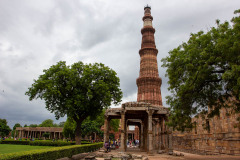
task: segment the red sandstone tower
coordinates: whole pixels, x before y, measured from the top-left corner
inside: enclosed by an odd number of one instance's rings
[[[139,50],[139,54],[141,59],[140,64],[140,73],[139,77],[136,81],[138,88],[138,94],[137,101],[140,102],[145,102],[150,103],[154,105],[162,106],[162,104],[161,89],[160,89],[162,81],[160,77],[159,78],[157,59],[158,50],[156,48],[154,36],[155,30],[152,26],[152,22],[153,18],[151,15],[151,7],[147,6],[144,9],[143,23],[143,27],[141,30],[142,36],[142,40],[141,49]]]

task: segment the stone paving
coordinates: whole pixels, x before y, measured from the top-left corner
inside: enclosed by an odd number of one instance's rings
[[[140,150],[138,149],[128,149],[124,154],[128,155],[130,154],[133,156],[131,160],[240,160],[240,154],[239,156],[225,155],[200,155],[174,151],[175,154],[173,155],[169,155],[166,153],[161,154],[153,153],[152,155],[148,155],[146,152],[140,152]],[[123,154],[123,152],[119,152],[119,150],[112,150],[111,152],[107,153],[103,153],[104,155],[104,157],[116,157],[111,160],[119,160],[115,158],[117,157],[117,155],[122,154]],[[98,160],[104,160],[104,158],[95,158]],[[180,154],[181,153],[185,156],[180,156]]]
[[[174,151],[172,156],[166,153],[159,154],[157,153],[156,152],[150,155],[146,152],[142,152],[137,148],[130,148],[132,149],[127,149],[127,152],[119,152],[119,150],[112,150],[111,152],[105,153],[104,150],[100,150],[95,152],[89,153],[83,153],[76,155],[75,155],[71,158],[67,158],[67,157],[59,159],[60,160],[85,160],[86,158],[95,157],[95,159],[93,158],[95,160],[240,160],[240,155],[235,156],[231,155],[200,155]]]

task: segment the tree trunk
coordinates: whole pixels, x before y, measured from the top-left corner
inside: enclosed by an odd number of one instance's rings
[[[77,126],[76,124],[75,135],[76,145],[81,145],[81,136],[82,138],[81,133],[81,128],[82,120],[77,120],[76,122]]]

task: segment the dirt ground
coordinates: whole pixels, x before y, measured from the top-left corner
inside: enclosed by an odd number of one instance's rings
[[[177,156],[169,155],[165,153],[166,154],[160,154],[154,153],[153,155],[149,155],[145,152],[141,152],[138,150],[131,150],[127,149],[129,150],[125,153],[127,153],[139,155],[147,156],[149,160],[240,160],[240,156],[224,155],[201,155],[193,154],[182,152],[175,151],[178,153],[182,153],[185,155],[183,156]],[[112,154],[114,155],[119,153],[119,151],[117,150],[113,150],[108,154]]]

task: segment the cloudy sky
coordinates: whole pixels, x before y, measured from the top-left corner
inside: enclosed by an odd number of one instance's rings
[[[228,21],[234,16],[233,12],[240,7],[240,0],[118,0],[48,0],[44,1],[40,0],[0,0],[0,118],[6,118],[11,128],[15,123],[26,124],[39,124],[44,120],[50,118],[56,122],[65,121],[66,117],[56,121],[54,115],[50,113],[45,107],[44,102],[40,100],[29,101],[25,93],[37,77],[44,72],[41,72],[59,61],[66,61],[69,65],[78,61],[82,61],[86,63],[101,62],[115,70],[120,78],[121,84],[121,88],[124,94],[123,102],[132,101],[136,101],[137,93],[136,79],[139,75],[139,70],[140,58],[138,53],[141,43],[141,35],[140,31],[142,27],[143,8],[147,3],[152,7],[153,25],[156,30],[155,37],[156,45],[159,51],[158,58],[159,70],[159,74],[163,81],[162,88],[163,104],[167,107],[165,97],[170,94],[167,89],[167,79],[165,76],[165,69],[161,67],[161,59],[168,56],[168,51],[178,46],[183,42],[188,40],[190,33],[195,33],[201,30],[206,31],[216,25],[214,20]]]

